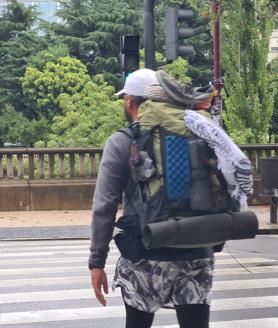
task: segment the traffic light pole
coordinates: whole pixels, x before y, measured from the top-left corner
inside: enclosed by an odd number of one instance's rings
[[[214,109],[215,113],[213,113],[217,119],[219,125],[222,125],[222,97],[221,92],[223,85],[221,78],[220,55],[220,12],[221,8],[220,5],[220,1],[215,0],[213,4],[213,11],[216,18],[216,20],[214,26],[214,84],[217,91],[217,95],[215,96],[214,103]]]
[[[154,30],[154,4],[155,0],[144,0],[144,38],[145,60],[145,67],[151,69],[156,70],[155,52],[154,37],[155,39]]]

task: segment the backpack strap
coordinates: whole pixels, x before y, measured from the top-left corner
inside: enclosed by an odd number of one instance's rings
[[[118,130],[117,132],[120,132],[124,134],[130,138],[131,139],[133,139],[133,135],[131,129],[132,128],[127,127],[129,128],[123,128]]]

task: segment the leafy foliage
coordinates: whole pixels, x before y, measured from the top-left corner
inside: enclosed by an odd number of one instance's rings
[[[38,23],[37,14],[33,7],[26,7],[15,0],[8,0],[7,8],[0,17],[0,121],[0,143],[5,141],[30,143],[48,140],[47,130],[53,119],[53,125],[48,145],[102,145],[105,138],[123,124],[122,107],[121,101],[116,101],[113,95],[114,89],[103,81],[120,89],[119,41],[122,34],[133,33],[141,35],[141,46],[143,46],[143,0],[61,0],[62,5],[59,11],[60,23],[40,23],[40,30],[34,28]],[[277,98],[276,61],[272,65],[272,72],[267,71],[267,57],[269,37],[278,8],[276,0],[221,0],[222,14],[221,18],[222,34],[222,65],[225,83],[229,96],[225,101],[226,112],[224,118],[227,129],[237,142],[265,142],[268,138],[268,128],[272,116],[271,132],[276,134],[277,110],[278,102]],[[187,61],[180,58],[176,61],[163,67],[167,72],[185,83],[191,79],[194,85],[204,84],[213,78],[213,53],[211,29],[215,19],[213,14],[211,0],[166,0],[155,3],[156,49],[162,55],[157,61],[164,61],[165,27],[164,12],[167,7],[192,8],[198,14],[189,25],[199,30],[199,34],[185,41],[193,45],[196,51]]]
[[[269,78],[267,68],[267,59],[270,35],[274,25],[273,13],[266,5],[267,1],[263,0],[257,1],[248,0],[238,1],[224,1],[223,6],[222,54],[223,65],[225,72],[225,82],[229,93],[229,97],[226,101],[226,113],[224,116],[225,123],[231,136],[238,142],[243,143],[263,143],[268,141],[268,130],[273,110],[274,96],[273,90]]]
[[[180,82],[185,83],[189,83],[191,82],[191,78],[188,76],[188,72],[189,66],[188,62],[184,59],[180,57],[174,61],[170,64],[163,66],[163,68],[169,75],[173,77]]]
[[[185,59],[180,57],[171,63],[165,65],[165,59],[162,53],[156,52],[155,54],[156,62],[159,63],[163,63],[163,66],[160,67],[159,64],[157,69],[162,69],[166,72],[171,76],[178,80],[179,82],[186,83],[190,83],[192,79],[188,76],[188,72],[189,66],[188,61]],[[140,68],[144,68],[144,52],[142,48],[140,51]]]
[[[37,67],[27,67],[26,73],[22,79],[22,87],[25,95],[31,108],[35,108],[37,112],[51,120],[56,115],[60,114],[60,110],[58,98],[63,93],[70,95],[80,92],[84,87],[86,83],[90,80],[90,76],[87,73],[86,67],[77,59],[66,57],[61,57],[52,61],[47,61],[40,71]],[[52,57],[46,54],[46,58]]]
[[[115,89],[107,84],[101,76],[96,76],[93,80],[87,83],[81,92],[78,92],[71,95],[62,93],[59,97],[59,105],[62,111],[61,115],[55,116],[52,128],[52,132],[49,137],[48,146],[64,146],[72,147],[75,146],[104,146],[105,139],[124,125],[123,105],[122,100],[116,100],[114,95]]]
[[[39,70],[43,70],[47,62],[51,62],[57,64],[59,59],[62,57],[68,57],[69,55],[69,50],[67,46],[63,44],[58,44],[56,45],[52,45],[42,50],[28,58],[28,66],[31,67],[37,68]]]
[[[275,142],[278,142],[278,58],[275,58],[270,64],[271,71],[270,72],[270,78],[274,92],[275,95],[274,100],[274,108],[271,122],[270,131],[270,136],[274,135],[274,138]]]
[[[266,0],[221,0],[222,12],[221,19],[221,64],[226,88],[229,94],[224,104],[226,108],[224,115],[225,124],[231,136],[239,143],[263,143],[269,140],[268,132],[273,109],[273,99],[274,95],[273,86],[269,78],[267,67],[267,56],[269,49],[269,41],[271,32],[274,26],[275,15],[278,9],[276,0],[272,1]],[[204,11],[208,11],[213,24],[216,18],[213,16],[212,7],[213,2],[209,0],[191,0],[192,4]]]

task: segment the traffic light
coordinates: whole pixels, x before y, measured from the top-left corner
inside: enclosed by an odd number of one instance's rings
[[[192,18],[194,14],[192,10],[181,9],[175,8],[167,8],[166,11],[166,61],[170,62],[178,58],[178,56],[186,56],[192,53],[194,50],[193,46],[179,44],[179,40],[193,36],[194,32],[192,28],[188,26],[188,21]]]
[[[123,82],[127,78],[129,74],[138,69],[139,69],[139,62],[140,58],[139,51],[140,38],[139,35],[134,35],[129,34],[125,35],[121,35],[120,49],[120,53],[121,69],[123,78]]]

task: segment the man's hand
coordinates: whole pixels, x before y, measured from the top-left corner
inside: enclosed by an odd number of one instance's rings
[[[105,294],[108,294],[108,286],[107,277],[105,271],[102,269],[96,268],[91,270],[91,280],[94,291],[97,299],[101,304],[105,306],[106,305],[106,301],[103,294],[102,293],[102,287]]]

